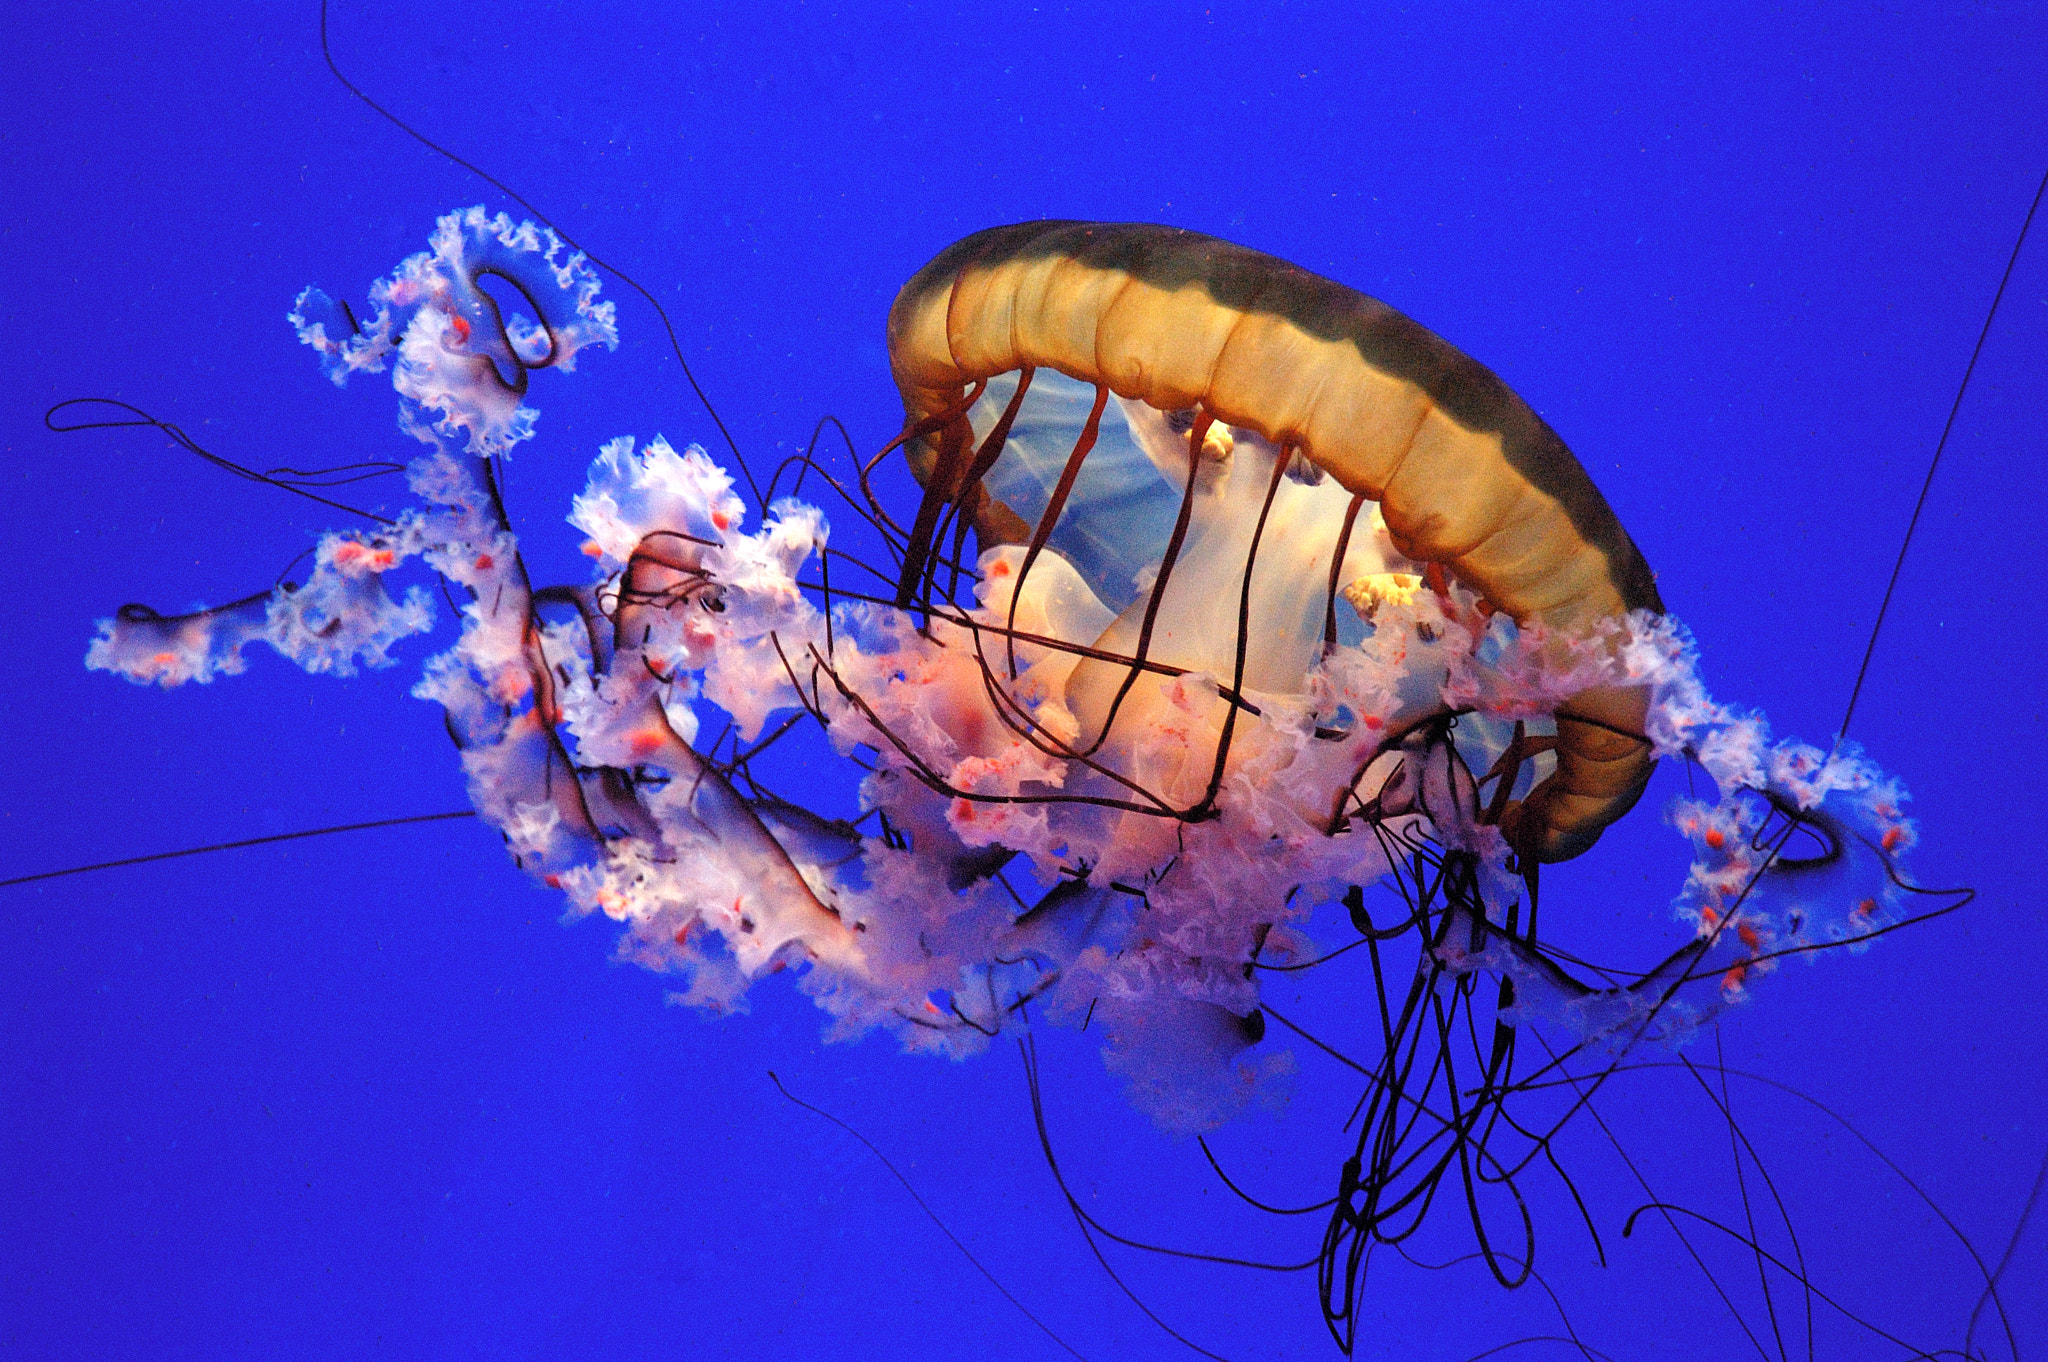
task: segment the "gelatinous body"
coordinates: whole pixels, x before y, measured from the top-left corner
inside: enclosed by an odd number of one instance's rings
[[[240,647],[261,640],[316,672],[387,664],[390,642],[429,625],[424,594],[392,598],[382,580],[417,557],[463,594],[459,635],[414,689],[445,709],[478,808],[537,878],[626,925],[629,956],[682,975],[684,1000],[727,1008],[760,976],[791,966],[844,1035],[887,1026],[912,1048],[971,1053],[1034,1004],[1052,1018],[1099,1023],[1134,1099],[1168,1129],[1203,1130],[1229,1118],[1288,1065],[1261,1036],[1259,970],[1306,956],[1297,928],[1314,906],[1409,882],[1425,977],[1464,991],[1483,973],[1500,979],[1497,1022],[1556,1024],[1579,1046],[1679,1040],[1787,953],[1870,937],[1896,913],[1895,855],[1912,839],[1897,787],[1857,755],[1772,742],[1760,717],[1712,702],[1627,537],[1563,444],[1494,377],[1383,305],[1252,252],[1161,228],[1036,223],[968,239],[918,274],[898,301],[889,333],[924,501],[907,524],[873,502],[898,561],[872,570],[895,594],[854,594],[819,509],[789,497],[750,509],[703,451],[622,437],[603,447],[569,516],[596,568],[588,583],[535,587],[501,507],[491,462],[534,434],[528,376],[617,337],[588,266],[547,232],[475,209],[442,219],[432,245],[372,290],[367,323],[309,289],[292,320],[337,381],[392,365],[405,428],[429,447],[409,471],[420,504],[380,530],[328,535],[307,584],[175,620],[135,606],[105,624],[88,663],[165,686],[237,670]],[[1697,856],[1677,909],[1698,929],[1692,943],[1630,979],[1582,979],[1547,955],[1533,925],[1537,863],[1581,849],[1635,798],[1654,755],[1695,761],[1719,791],[1673,811]],[[825,819],[753,783],[744,745],[807,710],[862,777],[859,824]],[[696,746],[707,704],[729,716],[739,747]],[[501,310],[485,280],[506,283],[526,306]],[[1787,850],[1794,825],[1821,849]]]

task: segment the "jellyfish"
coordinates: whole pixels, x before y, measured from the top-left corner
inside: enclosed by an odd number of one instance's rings
[[[1342,1163],[1320,1260],[1325,1319],[1348,1352],[1372,1248],[1405,1239],[1446,1186],[1459,1185],[1478,1251],[1506,1286],[1528,1279],[1535,1235],[1517,1182],[1622,1056],[1683,1044],[1792,957],[1865,947],[1910,915],[1904,790],[1857,751],[1774,739],[1760,714],[1713,701],[1640,553],[1563,441],[1492,373],[1383,303],[1254,251],[1170,227],[1040,221],[976,234],[941,253],[903,288],[887,326],[905,429],[848,479],[796,459],[754,496],[701,448],[623,434],[602,446],[568,515],[593,566],[586,582],[535,584],[497,472],[538,434],[530,381],[620,339],[591,265],[551,230],[477,207],[447,215],[358,312],[308,288],[289,320],[335,383],[390,370],[404,430],[426,448],[406,473],[417,504],[384,524],[324,536],[305,582],[177,616],[130,605],[102,624],[87,665],[165,688],[233,675],[254,642],[329,675],[390,665],[397,642],[432,626],[432,597],[401,575],[423,566],[444,582],[460,631],[413,688],[443,710],[475,805],[521,866],[582,914],[619,923],[623,957],[675,976],[678,1002],[731,1012],[765,975],[791,976],[842,1039],[884,1030],[909,1049],[964,1058],[1040,1020],[1095,1029],[1131,1101],[1168,1132],[1200,1134],[1284,1098],[1294,1064],[1263,980],[1320,963],[1308,924],[1335,909],[1372,956],[1382,1028],[1353,1155]],[[1600,966],[1560,953],[1538,926],[1542,866],[1584,855],[1640,798],[1656,760],[1685,761],[1703,787],[1666,811],[1695,854],[1672,907],[1691,939],[1656,961]],[[758,777],[755,756],[799,723],[816,724],[858,787],[858,817],[839,817]],[[881,535],[887,562],[835,550],[826,509],[797,495],[805,478]],[[915,507],[891,507],[874,473],[899,454],[924,489]],[[1536,1084],[1516,1053],[1546,1035]],[[1563,1093],[1563,1115],[1537,1119],[1527,1107]]]

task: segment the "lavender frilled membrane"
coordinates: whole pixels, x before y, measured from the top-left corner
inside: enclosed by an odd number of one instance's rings
[[[1033,1015],[1101,1027],[1133,1100],[1170,1131],[1204,1131],[1280,1085],[1289,1056],[1258,1041],[1259,970],[1314,955],[1302,927],[1315,909],[1394,875],[1421,845],[1471,866],[1471,891],[1444,908],[1428,950],[1447,979],[1485,972],[1508,981],[1501,1021],[1554,1027],[1572,1044],[1678,1043],[1795,952],[1869,937],[1899,913],[1895,859],[1914,839],[1899,786],[1859,755],[1773,740],[1761,715],[1715,703],[1700,684],[1690,636],[1670,617],[1641,610],[1571,639],[1517,623],[1397,550],[1380,516],[1249,430],[1181,424],[1136,400],[1096,406],[1089,486],[1028,570],[1016,543],[980,553],[971,606],[907,610],[816,590],[829,528],[818,508],[786,497],[754,529],[731,476],[700,449],[622,435],[600,449],[568,517],[596,565],[587,583],[536,588],[498,500],[490,462],[535,435],[527,379],[618,337],[593,269],[550,231],[473,208],[440,219],[429,247],[373,286],[363,320],[309,288],[290,318],[334,382],[391,369],[403,428],[427,448],[408,468],[416,504],[384,529],[327,533],[305,583],[178,617],[131,605],[101,624],[86,665],[164,688],[242,671],[244,645],[260,641],[313,673],[393,666],[392,645],[433,625],[427,590],[386,586],[416,558],[466,598],[454,644],[428,660],[413,693],[446,709],[477,811],[502,833],[516,862],[585,913],[622,923],[622,955],[678,977],[682,1002],[738,1010],[755,979],[786,968],[845,1038],[887,1027],[910,1049],[964,1057]],[[1593,686],[1644,687],[1655,754],[1694,760],[1718,790],[1668,810],[1696,857],[1672,910],[1696,935],[1661,964],[1614,986],[1585,982],[1549,959],[1508,910],[1525,881],[1480,789],[1490,779],[1523,793],[1546,772],[1542,742],[1560,702]],[[744,743],[801,706],[823,725],[870,819],[832,821],[754,787],[695,748],[708,709],[722,710]],[[973,408],[977,434],[1011,412],[1009,453],[989,474],[1008,504],[1043,506],[1089,387],[1043,371],[1028,406],[998,383]],[[1288,563],[1289,545],[1327,543],[1346,516],[1340,565]],[[1794,854],[1770,830],[1790,814],[1821,850]],[[1140,624],[1155,638],[1149,669],[1126,666]],[[1166,554],[1178,557],[1170,592],[1147,594]],[[503,316],[483,278],[530,309]],[[1257,523],[1259,574],[1240,570]],[[1326,578],[1343,618],[1325,621]],[[1200,818],[1158,816],[1205,802]]]

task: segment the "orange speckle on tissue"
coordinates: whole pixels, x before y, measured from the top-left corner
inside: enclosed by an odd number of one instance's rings
[[[677,946],[685,945],[695,922],[687,923],[676,931],[673,938],[674,942]]]
[[[722,532],[731,526],[731,518],[728,512],[721,510],[716,510],[711,513],[711,519],[713,526]]]
[[[458,343],[466,343],[471,333],[471,328],[467,320],[458,315],[450,315],[450,331],[455,337]]]
[[[595,540],[586,540],[580,547],[582,553],[588,557],[597,558],[602,556],[603,550]]]
[[[638,729],[628,735],[627,744],[635,757],[646,757],[664,748],[667,743],[667,734],[653,729]]]
[[[380,572],[389,569],[396,561],[396,554],[388,548],[376,548],[354,541],[345,541],[334,549],[333,560],[338,567],[362,569],[375,572]]]
[[[1906,840],[1905,828],[1899,826],[1895,826],[1886,830],[1881,839],[1881,844],[1887,852],[1894,851]]]
[[[1708,847],[1718,850],[1725,846],[1726,839],[1724,834],[1717,828],[1709,828],[1704,834],[1702,839]]]
[[[169,667],[177,661],[177,654],[170,652],[159,652],[151,656],[151,661],[158,666]]]
[[[494,558],[489,554],[481,554],[476,558],[474,566],[477,571],[487,571],[494,567]]]
[[[990,576],[995,577],[1003,577],[1009,575],[1011,570],[1007,560],[998,560],[990,566]]]
[[[1755,950],[1759,947],[1761,939],[1758,933],[1753,926],[1746,922],[1738,922],[1737,927],[1737,933],[1744,946],[1751,950]]]
[[[532,679],[523,668],[507,667],[500,670],[492,680],[488,689],[493,698],[504,704],[513,704],[525,697],[532,690]]]

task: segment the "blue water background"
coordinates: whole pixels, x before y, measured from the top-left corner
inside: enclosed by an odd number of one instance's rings
[[[2048,10],[2021,5],[1652,6],[666,6],[341,0],[335,54],[373,97],[510,184],[655,293],[741,447],[765,461],[800,446],[829,411],[872,451],[900,421],[881,336],[893,292],[933,252],[972,229],[1035,216],[1152,220],[1229,236],[1385,298],[1495,368],[1565,435],[1659,572],[1664,600],[1699,634],[1712,687],[1823,743],[1836,727],[1928,458],[2048,150]],[[778,1095],[767,1072],[865,1132],[996,1278],[1074,1349],[1095,1360],[1193,1357],[1136,1310],[1089,1255],[1040,1157],[1014,1047],[962,1064],[900,1056],[888,1040],[821,1045],[821,1016],[783,980],[757,985],[751,1015],[719,1020],[663,1005],[664,980],[608,961],[610,934],[516,874],[486,827],[464,821],[290,843],[1,890],[0,1356],[31,1358],[1042,1358],[1065,1355],[986,1282],[864,1147]],[[406,644],[400,668],[338,683],[255,654],[248,675],[165,694],[82,669],[93,621],[132,599],[173,611],[262,589],[339,514],[216,472],[149,431],[53,436],[42,409],[87,394],[137,402],[227,457],[262,467],[410,457],[382,381],[335,391],[282,319],[305,283],[357,300],[455,205],[516,206],[371,114],[325,72],[311,3],[25,6],[8,21],[0,390],[6,731],[0,875],[466,804],[439,714],[406,691],[437,639]],[[1975,377],[1873,661],[1855,735],[1914,791],[1925,881],[1978,887],[1973,907],[1850,956],[1788,965],[1692,1052],[1797,1087],[1856,1123],[1994,1259],[2013,1230],[2048,1140],[2042,598],[2048,498],[2048,236],[2037,228]],[[1359,1355],[1451,1359],[1572,1325],[1611,1358],[1779,1357],[1751,1263],[1711,1228],[1688,1227],[1761,1349],[1661,1221],[1618,1233],[1646,1192],[1739,1219],[1729,1133],[1692,1079],[1667,1066],[1618,1077],[1559,1144],[1609,1252],[1604,1270],[1558,1182],[1530,1175],[1544,1288],[1504,1293],[1471,1261],[1437,1272],[1376,1258]],[[1736,1113],[1783,1194],[1817,1285],[1917,1348],[1959,1347],[1982,1278],[1923,1202],[1836,1125],[1773,1087],[1730,1079]],[[1125,1105],[1087,1035],[1041,1032],[1050,1129],[1076,1193],[1121,1233],[1281,1262],[1313,1256],[1321,1217],[1272,1222],[1235,1203],[1190,1143],[1161,1137]],[[563,512],[599,442],[618,434],[714,441],[647,305],[612,282],[626,345],[534,385],[541,435],[513,460],[508,496],[538,578],[582,577]],[[1684,852],[1656,811],[1683,781],[1672,771],[1591,856],[1547,873],[1545,920],[1562,941],[1647,964],[1683,938],[1668,914]],[[1173,1262],[1110,1248],[1115,1271],[1172,1327],[1230,1359],[1331,1358],[1309,1277]],[[1329,1195],[1357,1081],[1299,1042],[1295,1101],[1221,1131],[1214,1146],[1249,1190],[1287,1204]],[[1334,968],[1269,986],[1274,1004],[1360,1051],[1372,1034],[1362,973]],[[2048,1230],[2037,1224],[2008,1273],[2021,1350],[2048,1351]],[[1907,1357],[1821,1308],[1813,1357]],[[1414,1250],[1439,1262],[1470,1250],[1459,1206],[1446,1202]],[[851,798],[846,768],[811,759],[778,778],[829,803]],[[1780,1280],[1786,1357],[1809,1352]]]

